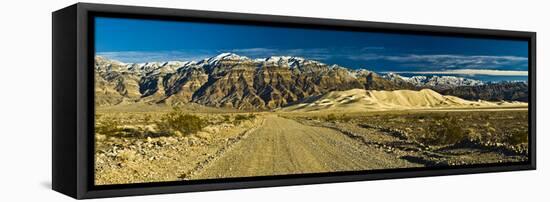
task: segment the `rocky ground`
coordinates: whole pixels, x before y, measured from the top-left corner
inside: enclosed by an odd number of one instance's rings
[[[409,111],[388,113],[384,112],[364,115],[358,114],[333,114],[303,117],[292,117],[302,123],[308,125],[320,126],[336,130],[366,145],[382,149],[387,153],[414,163],[418,163],[424,166],[444,166],[491,163],[516,162],[526,161],[528,157],[527,130],[527,110],[491,111],[470,111],[444,111]]]
[[[509,111],[413,111],[333,114],[329,113],[220,113],[192,114],[205,122],[199,130],[183,134],[177,131],[162,132],[155,120],[165,120],[167,112],[160,113],[104,112],[98,113],[96,136],[95,183],[99,185],[221,178],[364,170],[435,166],[446,166],[487,163],[519,162],[527,160],[527,111],[523,110]]]
[[[186,135],[179,134],[167,136],[144,136],[108,135],[96,133],[95,181],[96,185],[138,183],[182,180],[186,179],[218,156],[222,155],[224,151],[242,139],[257,126],[262,125],[264,120],[260,117],[248,120],[219,122],[206,127],[197,133]],[[124,126],[120,128],[137,128],[140,133],[146,134],[149,129],[149,134],[154,134],[149,125],[133,127]]]

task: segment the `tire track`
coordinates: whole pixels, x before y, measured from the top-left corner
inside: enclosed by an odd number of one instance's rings
[[[295,174],[306,173],[315,173],[360,170],[364,170],[419,166],[372,147],[368,147],[337,131],[329,128],[304,125],[296,121],[272,115],[265,117],[265,124],[249,133],[247,138],[240,141],[217,158],[197,171],[190,179],[203,179],[237,177]]]
[[[202,172],[200,171],[209,165],[207,164],[209,164],[217,159],[232,148],[233,147],[244,139],[246,138],[257,129],[264,125],[265,123],[265,119],[263,119],[259,125],[260,126],[255,127],[243,132],[236,138],[229,139],[225,146],[221,148],[213,154],[209,156],[204,160],[196,164],[198,165],[194,167],[194,168],[184,173],[180,174],[179,178],[182,180],[188,180],[192,178],[192,176],[196,174]]]

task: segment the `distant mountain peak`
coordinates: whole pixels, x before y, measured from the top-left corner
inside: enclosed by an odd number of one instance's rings
[[[428,86],[440,88],[440,89],[457,87],[458,86],[475,86],[484,85],[485,83],[479,80],[453,76],[439,76],[436,75],[432,76],[420,76],[404,77],[400,77],[417,86]]]
[[[223,60],[251,60],[247,57],[238,55],[234,53],[229,52],[225,52],[213,57],[209,58],[206,60],[208,64],[215,64]]]
[[[287,56],[271,56],[263,59],[258,59],[257,61],[263,62],[269,65],[288,66],[286,67],[294,68],[298,67],[302,65],[307,60],[301,57]]]
[[[95,56],[95,58],[94,59],[96,64],[111,64],[124,65],[127,64],[120,61],[107,58],[103,56]]]
[[[397,79],[409,79],[406,77],[404,77],[396,73],[390,72],[382,76],[385,78],[390,80]]]
[[[264,61],[269,62],[287,61],[303,61],[307,60],[301,57],[289,56],[271,56],[266,58],[265,57]]]

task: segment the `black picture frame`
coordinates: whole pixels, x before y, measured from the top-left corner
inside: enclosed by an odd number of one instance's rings
[[[297,17],[174,9],[82,3],[78,3],[52,13],[53,24],[52,29],[52,76],[52,113],[52,189],[77,199],[122,196],[187,192],[247,188],[341,182],[418,177],[528,170],[536,170],[536,32],[530,32],[466,28],[405,24]],[[94,90],[93,60],[94,56],[93,29],[95,16],[188,21],[192,21],[263,25],[322,29],[406,33],[429,35],[524,40],[529,43],[529,75],[528,79],[529,93],[529,161],[524,163],[489,164],[446,167],[411,168],[319,174],[307,174],[208,180],[149,183],[141,184],[105,185],[97,186],[93,184],[94,170]]]

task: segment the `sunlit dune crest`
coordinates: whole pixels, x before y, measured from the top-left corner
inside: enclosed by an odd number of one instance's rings
[[[499,107],[526,107],[528,103],[518,102],[505,102],[507,101],[494,102],[481,100],[475,101],[466,100],[453,96],[442,95],[430,89],[424,89],[419,91],[409,90],[397,90],[393,91],[354,89],[344,91],[333,91],[319,97],[294,105],[284,108],[283,111],[337,111],[390,110],[421,109],[428,109],[433,108],[437,109],[444,108],[476,108]]]

